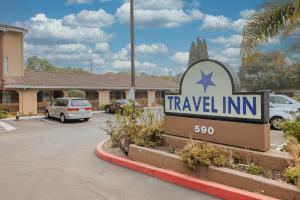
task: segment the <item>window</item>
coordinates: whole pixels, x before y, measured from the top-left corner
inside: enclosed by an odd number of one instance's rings
[[[67,106],[68,104],[68,100],[66,99],[57,99],[54,105],[57,106]]]
[[[110,99],[113,100],[121,99],[125,99],[125,91],[111,91],[110,94]]]
[[[71,107],[76,107],[87,106],[91,106],[89,102],[87,100],[81,99],[72,99],[71,102]]]
[[[4,75],[8,73],[8,57],[4,57],[3,64],[3,71]]]
[[[293,103],[288,100],[288,99],[281,96],[271,96],[270,99],[271,102],[277,104],[291,104]]]

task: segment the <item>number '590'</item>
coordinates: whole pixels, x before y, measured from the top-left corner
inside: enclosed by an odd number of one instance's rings
[[[208,127],[199,125],[195,125],[194,129],[195,131],[195,133],[199,133],[204,134],[208,133],[209,135],[213,135],[214,133],[214,128],[212,127]]]

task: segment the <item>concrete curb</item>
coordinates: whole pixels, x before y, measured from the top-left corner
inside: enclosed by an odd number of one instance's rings
[[[45,116],[43,115],[38,115],[36,116],[20,116],[20,120],[35,119],[43,118]],[[11,118],[0,119],[3,121],[16,120],[16,118],[14,117],[9,117]]]
[[[96,147],[96,155],[100,158],[106,161],[128,168],[133,170],[139,172],[155,177],[159,179],[185,187],[191,189],[214,196],[224,199],[237,200],[258,200],[262,199],[267,200],[275,200],[275,198],[270,197],[259,194],[254,193],[239,189],[216,183],[208,181],[195,178],[179,173],[159,168],[153,166],[138,162],[133,161],[115,156],[108,153],[103,150],[102,147],[109,139],[106,139],[98,144]]]

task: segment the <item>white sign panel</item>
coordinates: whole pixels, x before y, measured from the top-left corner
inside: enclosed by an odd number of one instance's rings
[[[187,70],[183,76],[180,87],[180,92],[177,94],[166,94],[164,98],[165,104],[165,111],[166,115],[173,115],[186,116],[234,121],[240,121],[266,123],[268,116],[268,92],[238,92],[235,90],[239,90],[239,81],[236,73],[230,68],[217,61],[206,59],[208,60],[203,60],[193,65]]]

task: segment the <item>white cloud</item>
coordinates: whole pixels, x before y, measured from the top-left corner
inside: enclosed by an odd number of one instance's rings
[[[169,0],[166,1],[162,0],[151,0],[149,1],[137,1],[137,5],[135,11],[135,21],[138,26],[145,27],[157,27],[172,28],[180,26],[187,22],[189,22],[196,19],[200,19],[202,17],[202,13],[198,10],[194,9],[186,12],[182,9],[183,5],[182,1],[176,0],[175,1]],[[130,4],[126,2],[118,8],[116,14],[116,18],[123,24],[129,24],[130,18],[129,12]]]
[[[280,44],[280,40],[277,36],[276,38],[271,38],[266,42],[262,43],[265,45],[269,45]]]
[[[150,54],[162,53],[166,53],[168,52],[168,48],[165,44],[159,43],[156,43],[152,44],[143,44],[136,46],[136,51],[137,53]]]
[[[230,47],[229,48],[225,48],[222,52],[223,55],[230,57],[239,57],[240,55],[240,48],[236,48]]]
[[[242,40],[242,36],[238,34],[234,34],[229,37],[225,37],[221,36],[210,40],[212,43],[218,44],[222,44],[226,46],[238,46],[240,45]]]
[[[227,64],[237,71],[239,70],[239,68],[241,61],[240,48],[237,48],[229,47],[221,50],[215,51],[217,50],[212,51],[209,51],[209,54],[210,58],[218,60],[224,63],[225,64]]]
[[[240,32],[242,29],[247,20],[245,19],[240,18],[234,21],[233,21],[226,17],[221,15],[218,16],[210,15],[205,14],[202,18],[202,23],[200,27],[201,30],[217,30],[230,29],[237,32]]]
[[[231,26],[230,28],[237,32],[238,32],[242,31],[244,25],[246,24],[247,20],[241,18],[239,19],[238,19],[232,22]]]
[[[92,0],[67,0],[67,4],[70,4],[68,5],[73,4],[86,4],[91,3],[94,1]]]
[[[93,63],[95,67],[105,64],[105,60],[101,59],[99,54],[95,54],[92,49],[85,45],[80,43],[68,44],[41,45],[37,45],[29,43],[25,43],[24,47],[25,49],[25,58],[32,56],[37,56],[42,58],[46,58],[49,62],[59,66],[75,66],[84,67],[89,66],[89,59],[93,58]]]
[[[168,48],[165,44],[159,43],[155,43],[151,44],[142,44],[135,46],[135,52],[138,54],[145,54],[143,55],[155,54],[164,53],[164,54],[168,52]],[[124,48],[122,48],[118,51],[112,55],[112,59],[115,60],[128,60],[130,55],[130,46],[129,44]]]
[[[39,13],[30,19],[30,21],[24,23],[25,27],[27,27],[30,32],[26,35],[27,39],[34,40],[42,40],[43,42],[50,41],[54,41],[62,43],[64,41],[74,42],[93,41],[106,41],[112,37],[112,35],[107,34],[103,32],[100,28],[92,28],[80,26],[73,27],[67,26],[63,24],[61,19],[52,19],[48,18],[44,13]]]
[[[131,61],[129,60],[114,60],[111,65],[115,69],[130,69],[131,65]],[[158,66],[154,63],[148,62],[143,62],[135,61],[135,66],[139,69],[147,69],[149,70],[157,67]]]
[[[107,43],[96,43],[95,46],[95,51],[101,52],[105,52],[108,51],[109,47],[109,44]]]
[[[256,11],[252,9],[245,9],[240,11],[240,16],[245,19],[249,19],[253,14],[255,14]]]
[[[206,15],[205,15],[203,19],[203,22],[200,28],[205,30],[210,29],[222,29],[227,28],[230,24],[231,23],[229,19],[228,18],[221,15],[220,16]]]
[[[181,9],[183,6],[183,1],[181,0],[146,0],[148,1],[142,0],[136,0],[135,3],[136,10],[137,9],[155,10],[176,9]],[[130,0],[126,0],[125,3],[128,3],[129,1]]]
[[[214,15],[202,14],[201,21],[202,19],[202,25],[201,23],[200,29],[205,30],[215,30],[230,29],[237,32],[240,32],[247,21],[254,13],[255,15],[255,10],[251,9],[243,9],[245,10],[241,10],[240,13],[241,18],[235,19],[237,20],[232,20],[222,15],[216,16]]]
[[[92,50],[83,44],[78,43],[72,44],[67,44],[49,45],[36,45],[28,43],[25,43],[25,52],[28,54],[33,54],[37,53],[40,55],[45,55],[42,57],[46,56],[50,54],[64,54],[66,53],[71,54],[86,53],[90,53],[91,51]]]
[[[154,63],[148,62],[141,62],[143,63],[138,63],[137,66],[137,68],[146,69],[156,68],[158,66]]]
[[[189,53],[187,52],[177,52],[171,57],[170,58],[171,60],[181,64],[183,64],[187,65],[189,58]]]
[[[121,49],[112,55],[112,60],[128,60],[129,58],[129,52],[128,48],[121,48]]]
[[[114,22],[115,21],[114,16],[108,13],[102,9],[100,9],[97,11],[87,10],[83,10],[76,14],[70,14],[62,18],[62,24],[68,26],[74,27],[75,26],[80,26],[96,28],[99,27],[111,26]]]

